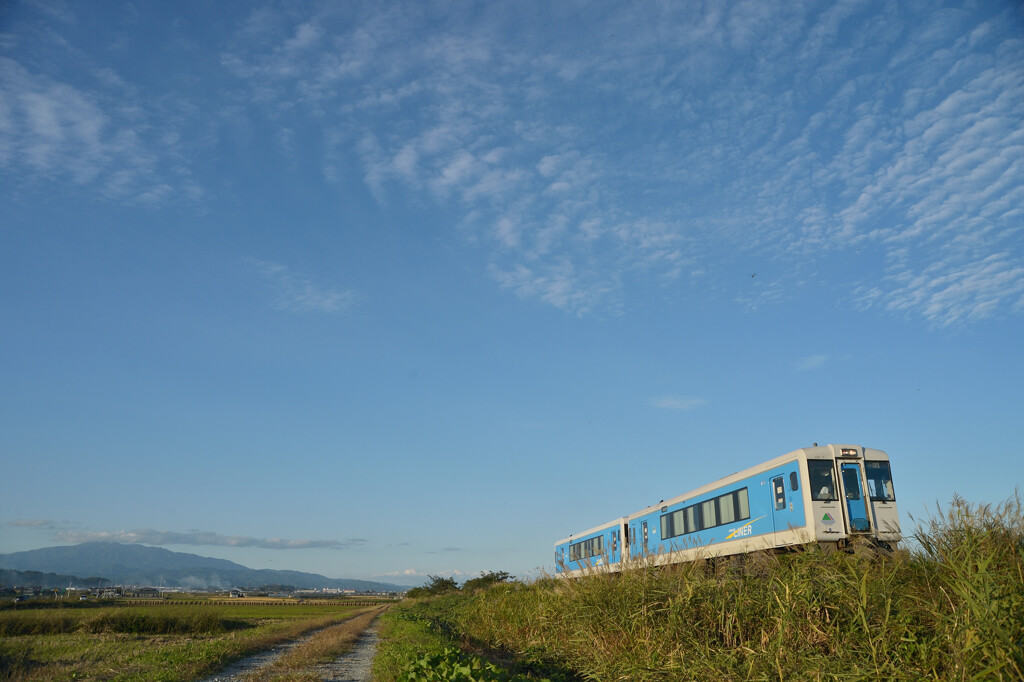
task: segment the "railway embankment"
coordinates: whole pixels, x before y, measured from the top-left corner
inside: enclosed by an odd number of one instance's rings
[[[742,565],[716,566],[703,560],[668,568],[642,568],[572,580],[546,578],[530,584],[502,583],[471,593],[455,590],[440,596],[406,601],[384,617],[375,674],[381,682],[404,679],[413,671],[429,681],[429,669],[444,666],[492,666],[489,679],[961,679],[1024,680],[1024,515],[1019,495],[999,505],[971,504],[959,499],[916,527],[906,549],[890,553],[865,552],[828,554],[812,549],[773,555],[750,555]]]

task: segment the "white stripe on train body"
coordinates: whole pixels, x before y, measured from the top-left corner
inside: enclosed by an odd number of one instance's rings
[[[887,548],[896,548],[901,536],[888,455],[884,451],[853,445],[815,446],[799,449],[652,506],[558,541],[555,545],[556,576],[574,576],[596,570],[619,570],[624,563],[641,561],[661,565],[690,561],[698,557],[727,556],[817,542],[827,548],[843,548],[859,537]]]

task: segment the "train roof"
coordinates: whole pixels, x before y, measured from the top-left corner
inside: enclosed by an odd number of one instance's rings
[[[816,445],[798,449],[734,473],[690,491],[651,505],[628,516],[629,520],[646,515],[665,506],[669,506],[707,493],[757,474],[762,471],[774,468],[791,460],[822,459],[829,459],[839,456],[843,450],[855,449],[867,460],[888,460],[888,456],[884,451],[851,444],[831,444],[820,446]]]
[[[599,525],[587,530],[577,533],[572,534],[562,539],[558,540],[555,544],[556,547],[564,543],[569,542],[574,539],[587,537],[585,536],[613,527],[618,527],[626,521],[627,517],[623,516],[603,524]]]

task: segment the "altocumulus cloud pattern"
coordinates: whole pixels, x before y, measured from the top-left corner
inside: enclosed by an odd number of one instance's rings
[[[920,318],[938,326],[1021,312],[1024,281],[1021,253],[1024,71],[1021,10],[1011,2],[972,9],[922,2],[757,2],[626,6],[614,3],[490,7],[455,17],[411,4],[331,3],[303,13],[287,4],[260,7],[226,24],[231,30],[203,44],[182,44],[181,60],[206,65],[192,79],[168,78],[160,91],[146,92],[94,55],[66,55],[76,66],[55,72],[41,61],[19,59],[19,45],[49,38],[41,32],[7,36],[0,70],[0,174],[23,191],[54,178],[109,200],[149,205],[200,204],[227,189],[201,170],[226,134],[270,121],[281,164],[296,163],[301,136],[316,131],[321,181],[340,186],[357,178],[382,205],[402,196],[452,212],[457,233],[477,246],[496,287],[580,315],[617,313],[638,285],[684,285],[754,306],[785,299],[807,285],[837,285],[849,305]],[[277,307],[335,312],[352,307],[356,292],[317,289],[265,262],[255,266],[283,286]],[[761,287],[733,288],[714,264],[729,252],[768,263],[776,275]],[[837,259],[858,259],[858,274],[837,282],[820,273]],[[57,26],[83,20],[52,8]]]

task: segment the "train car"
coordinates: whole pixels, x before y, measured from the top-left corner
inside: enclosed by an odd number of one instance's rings
[[[627,557],[627,549],[625,545],[627,516],[615,520],[561,540],[555,544],[556,573],[566,572],[573,574],[581,573],[585,570],[600,567],[610,568],[615,571]]]
[[[621,519],[559,541],[556,545],[556,575],[577,576],[588,569],[619,570],[626,562],[643,560],[654,565],[681,563],[700,557],[717,557],[817,543],[826,548],[844,548],[860,537],[886,548],[895,548],[901,539],[900,528],[888,455],[884,451],[853,445],[816,445],[789,453],[636,512]],[[616,552],[602,551],[593,539],[601,536],[601,548],[612,540],[612,531],[621,539]]]

